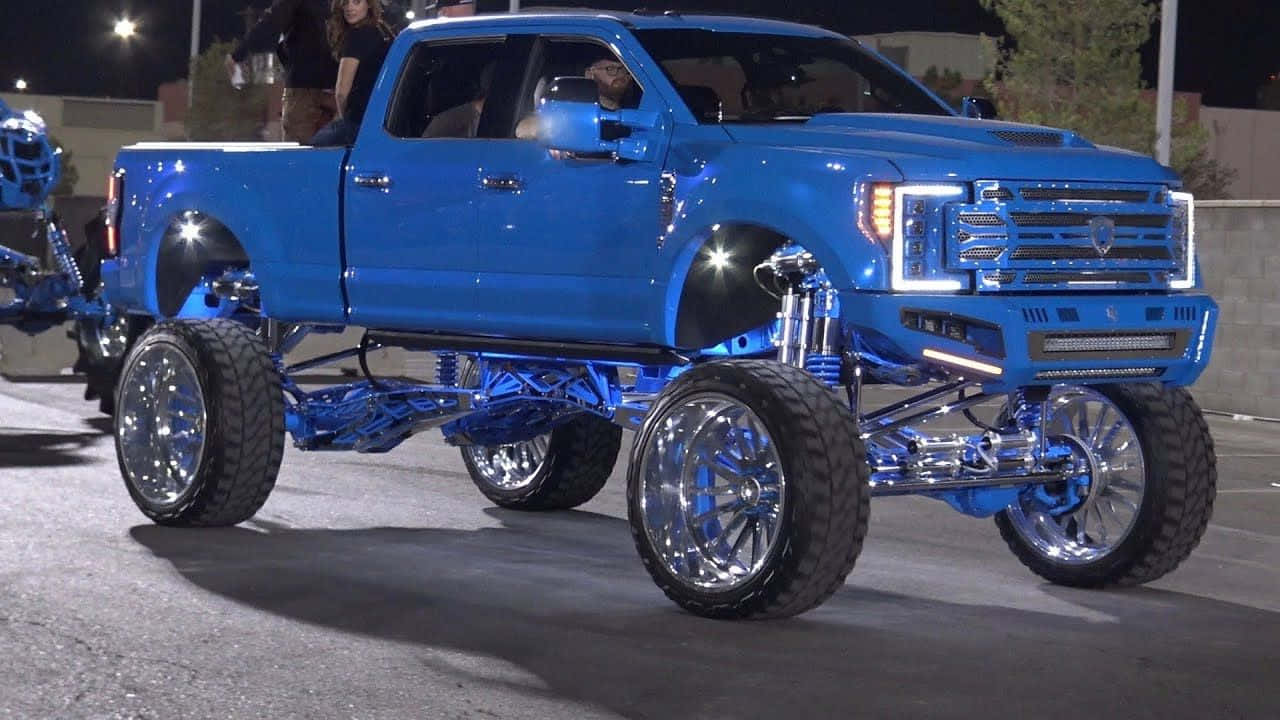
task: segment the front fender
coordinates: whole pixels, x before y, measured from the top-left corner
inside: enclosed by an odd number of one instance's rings
[[[679,348],[681,302],[698,258],[713,241],[737,272],[749,273],[785,240],[801,245],[814,254],[838,290],[881,289],[888,285],[888,268],[883,248],[858,231],[854,191],[858,184],[867,180],[894,181],[902,179],[895,169],[882,159],[849,157],[824,151],[731,145],[724,147],[674,149],[671,165],[676,179],[672,218],[662,239],[658,278],[666,278],[653,326],[665,329],[660,343]],[[780,240],[766,248],[758,240],[758,233],[774,234]],[[734,241],[737,229],[750,229],[751,242]],[[731,310],[739,298],[723,297],[724,310]]]

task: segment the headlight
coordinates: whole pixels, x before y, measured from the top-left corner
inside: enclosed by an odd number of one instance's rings
[[[945,242],[946,223],[943,210],[947,202],[963,197],[967,192],[967,186],[942,184],[918,185],[900,185],[889,183],[868,183],[859,188],[859,224],[862,232],[882,245],[890,257],[891,289],[901,291],[930,291],[953,292],[967,288],[967,275],[947,272],[944,267],[946,255]]]
[[[1194,198],[1192,194],[1183,192],[1171,192],[1170,196],[1173,212],[1173,224],[1171,231],[1174,242],[1172,248],[1177,266],[1170,276],[1170,287],[1174,289],[1190,289],[1196,286],[1195,229],[1194,214]]]

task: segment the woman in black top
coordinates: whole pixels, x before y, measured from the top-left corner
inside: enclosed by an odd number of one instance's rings
[[[312,140],[312,145],[349,145],[353,143],[394,34],[383,19],[381,0],[333,0],[331,16],[327,23],[329,41],[339,62],[335,94],[339,116],[329,125],[318,132]]]

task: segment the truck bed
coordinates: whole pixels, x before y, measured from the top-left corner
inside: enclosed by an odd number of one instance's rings
[[[199,208],[200,236],[182,248],[185,253],[199,253],[220,242],[227,232],[243,245],[261,285],[263,306],[277,319],[340,323],[345,317],[341,280],[341,242],[340,187],[345,148],[313,148],[290,143],[142,143],[124,148],[117,161],[123,173],[120,261],[103,268],[112,303],[156,312],[163,303],[157,277],[164,275],[163,257],[171,253],[186,211]]]

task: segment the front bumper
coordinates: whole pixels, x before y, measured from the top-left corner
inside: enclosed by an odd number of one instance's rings
[[[842,292],[840,298],[844,323],[881,355],[930,364],[981,382],[990,393],[1026,386],[1061,383],[1156,382],[1180,386],[1192,384],[1209,362],[1218,309],[1216,303],[1204,293],[1117,295],[931,295]]]

